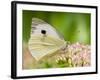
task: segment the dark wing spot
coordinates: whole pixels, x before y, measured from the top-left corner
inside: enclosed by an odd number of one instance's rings
[[[43,34],[46,34],[46,30],[41,30],[42,35]]]

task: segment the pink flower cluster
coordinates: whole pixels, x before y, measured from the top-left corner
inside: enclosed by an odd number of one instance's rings
[[[71,59],[72,65],[75,66],[90,66],[91,60],[91,50],[89,45],[82,44],[77,42],[77,43],[69,45],[68,44],[67,50],[66,57]]]
[[[60,52],[61,55],[57,56],[56,61],[58,63],[62,61],[65,65],[65,67],[67,63],[68,64],[67,67],[69,64],[69,67],[76,67],[89,66],[91,65],[91,49],[90,45],[86,45],[81,43],[76,42],[78,43],[68,44],[68,46],[64,49],[66,50],[61,50],[61,54]]]

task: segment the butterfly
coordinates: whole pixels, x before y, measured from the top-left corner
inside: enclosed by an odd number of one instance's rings
[[[29,50],[31,54],[37,61],[41,59],[43,57],[47,55],[48,55],[52,54],[58,50],[62,49],[62,48],[66,47],[66,42],[61,34],[53,27],[49,24],[43,20],[38,18],[32,18],[32,22],[31,27],[30,36],[28,44]]]

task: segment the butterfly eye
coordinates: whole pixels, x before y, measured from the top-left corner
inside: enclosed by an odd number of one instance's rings
[[[46,30],[41,30],[42,35],[43,34],[46,34]]]

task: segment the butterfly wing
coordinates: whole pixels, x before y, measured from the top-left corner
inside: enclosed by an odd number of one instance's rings
[[[62,47],[66,45],[66,41],[65,43],[64,39],[61,38],[57,33],[57,32],[52,26],[45,22],[41,20],[36,18],[33,18],[32,21],[32,26],[31,33],[29,41],[29,49],[33,57],[35,57],[36,60],[40,60],[43,56],[54,53],[54,52],[58,50]],[[46,31],[46,35],[44,38],[42,33],[41,35],[41,30],[45,30]],[[36,21],[34,20],[36,19]]]

